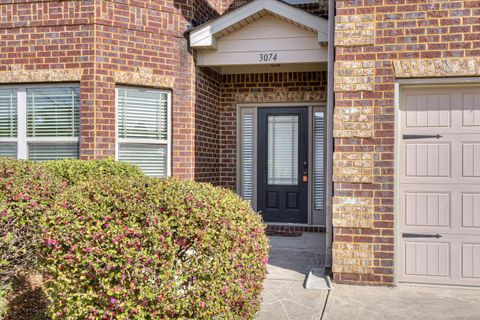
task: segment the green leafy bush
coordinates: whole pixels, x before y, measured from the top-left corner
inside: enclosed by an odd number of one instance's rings
[[[127,163],[117,162],[113,160],[84,161],[76,160],[65,160],[37,163],[0,157],[0,265],[0,286],[10,281],[12,276],[24,271],[36,269],[38,255],[37,248],[39,243],[38,239],[42,239],[41,220],[49,211],[50,206],[57,195],[65,190],[67,185],[74,185],[95,177],[105,176],[130,177],[140,177],[144,175],[139,168]]]
[[[56,195],[64,186],[60,180],[50,175],[43,169],[30,162],[20,161],[4,158],[0,158],[0,276],[0,287],[6,286],[17,274],[37,268],[38,246],[42,239],[40,220],[48,211]]]
[[[52,302],[51,313],[55,319],[252,319],[259,307],[261,289],[266,272],[268,242],[260,216],[252,211],[249,205],[232,192],[205,184],[139,177],[135,178],[113,178],[94,180],[75,186],[60,195],[48,220],[48,231],[44,238],[45,252],[46,292]]]
[[[69,184],[74,185],[87,181],[93,178],[97,178],[103,176],[132,177],[137,177],[144,176],[140,168],[126,162],[118,162],[112,159],[83,161],[82,160],[65,159],[65,160],[48,161],[38,165],[45,167],[50,172],[58,176]]]
[[[0,285],[0,319],[4,319],[5,315],[6,317],[7,309],[7,296],[10,291],[10,289],[8,286],[4,285]]]

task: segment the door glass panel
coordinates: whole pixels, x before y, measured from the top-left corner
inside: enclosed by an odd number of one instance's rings
[[[296,115],[282,115],[280,116],[268,116],[268,160],[267,164],[268,168],[268,185],[298,185],[298,163],[299,117]]]

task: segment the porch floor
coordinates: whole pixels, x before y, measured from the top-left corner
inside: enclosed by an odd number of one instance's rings
[[[296,237],[286,237],[270,236],[270,256],[268,268],[268,275],[264,284],[263,301],[261,310],[256,318],[262,320],[303,319],[320,319],[323,311],[327,295],[327,291],[319,290],[308,290],[304,289],[304,282],[308,272],[311,267],[323,267],[325,252],[325,233],[304,233],[300,236]]]

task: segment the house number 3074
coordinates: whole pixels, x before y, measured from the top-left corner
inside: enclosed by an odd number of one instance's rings
[[[266,62],[277,61],[277,53],[263,53],[259,54],[259,62]]]

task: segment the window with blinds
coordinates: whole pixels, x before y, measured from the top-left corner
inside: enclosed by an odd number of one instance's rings
[[[27,90],[27,137],[78,137],[79,133],[79,92],[78,88],[33,88]]]
[[[16,158],[17,152],[17,124],[17,93],[16,89],[0,89],[0,156],[8,157],[12,157]]]
[[[267,145],[268,151],[267,163],[268,185],[298,185],[298,165],[299,119],[297,115],[287,116],[268,116],[268,143]]]
[[[324,210],[325,186],[325,166],[324,168],[325,160],[325,126],[324,111],[320,112],[314,112],[314,138],[313,136],[314,144],[314,180],[313,184],[314,206],[314,210]]]
[[[243,110],[242,115],[242,131],[241,135],[242,143],[241,172],[241,194],[244,200],[253,201],[254,195],[254,115],[252,110]]]
[[[149,176],[154,176],[163,177],[169,175],[169,109],[171,94],[165,91],[135,88],[117,88],[117,100],[118,160],[122,161],[126,161],[138,166]]]
[[[46,143],[29,143],[28,158],[34,161],[43,161],[59,159],[74,159],[79,158],[79,151],[78,144],[74,143],[73,144],[59,143],[54,143],[50,144]]]
[[[41,161],[68,158],[79,158],[80,89],[75,85],[24,85],[14,87],[0,88],[0,156],[4,156]]]

